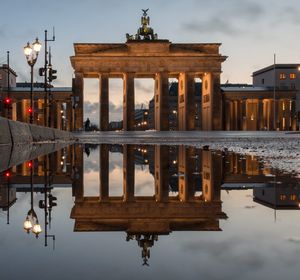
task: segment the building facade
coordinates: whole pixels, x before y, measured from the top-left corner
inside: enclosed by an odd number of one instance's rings
[[[253,72],[253,86],[270,87],[276,87],[276,89],[284,89],[282,90],[291,89],[295,89],[300,90],[300,67],[299,69],[300,64],[274,64],[269,66]]]
[[[230,86],[223,86],[222,88],[224,99],[224,113],[225,111],[224,126],[224,130],[299,130],[300,95],[300,71],[299,64],[275,64],[253,72],[253,85],[236,87]]]
[[[73,130],[74,108],[76,105],[73,98],[73,91],[71,87],[51,87],[47,88],[47,92],[45,92],[44,85],[43,83],[33,83],[33,123],[39,125],[46,125],[55,128],[72,131]],[[0,116],[8,118],[17,121],[25,122],[29,123],[30,119],[30,83],[16,83],[17,73],[10,68],[8,68],[5,64],[0,67]],[[44,107],[45,102],[45,94],[50,102]]]

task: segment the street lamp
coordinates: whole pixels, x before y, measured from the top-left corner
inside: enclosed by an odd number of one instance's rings
[[[35,42],[30,45],[29,41],[26,46],[24,48],[24,53],[26,57],[28,65],[30,66],[31,70],[31,78],[30,97],[30,107],[28,111],[29,111],[30,117],[30,122],[32,125],[33,121],[33,68],[37,60],[39,52],[40,52],[42,44],[38,41],[38,38],[36,38]]]

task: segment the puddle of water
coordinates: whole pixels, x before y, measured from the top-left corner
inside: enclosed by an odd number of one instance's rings
[[[36,157],[2,171],[0,175],[0,260],[3,268],[2,273],[4,279],[31,278],[26,272],[29,268],[44,279],[59,279],[56,275],[74,279],[98,279],[101,274],[107,279],[134,278],[152,279],[158,277],[177,279],[179,276],[194,280],[200,273],[208,279],[240,279],[241,272],[246,280],[271,275],[273,280],[282,277],[295,277],[298,272],[298,262],[300,231],[299,217],[300,189],[300,177],[270,168],[269,164],[261,158],[217,151],[203,150],[188,146],[122,145],[103,145],[76,145],[60,148],[56,152]],[[275,264],[280,270],[273,274]]]

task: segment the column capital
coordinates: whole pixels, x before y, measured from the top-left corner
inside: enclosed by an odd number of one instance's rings
[[[155,77],[166,75],[170,76],[168,75],[171,74],[167,71],[159,71],[155,73]]]
[[[101,77],[105,77],[109,78],[109,73],[105,72],[100,72],[99,74],[98,72],[98,77],[101,78]]]
[[[84,77],[84,73],[79,71],[76,71],[74,72],[75,78],[78,77],[82,77],[83,78]]]
[[[135,72],[124,72],[122,73],[123,75],[123,79],[125,79],[127,77],[133,77],[134,78],[136,74]]]

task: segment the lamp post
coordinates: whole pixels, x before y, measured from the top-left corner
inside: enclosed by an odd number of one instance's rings
[[[44,125],[46,128],[48,124],[49,128],[51,126],[50,111],[50,102],[48,105],[48,101],[50,101],[50,99],[48,88],[48,77],[47,73],[48,67],[51,62],[51,59],[50,50],[48,54],[48,45],[47,47],[48,42],[52,42],[55,41],[55,30],[53,26],[53,34],[52,39],[48,39],[47,32],[49,31],[45,30],[44,32],[45,32],[44,44],[45,48],[44,57],[44,67],[43,71],[44,79],[44,89],[45,93],[44,100]],[[47,57],[48,56],[49,53],[49,62]],[[49,109],[48,107],[49,105]],[[49,117],[48,115],[49,113]]]
[[[26,57],[28,65],[30,66],[31,70],[31,78],[30,97],[30,106],[29,110],[30,118],[30,122],[32,125],[33,121],[33,77],[33,69],[38,57],[38,55],[41,49],[41,44],[38,40],[38,38],[36,38],[35,42],[30,45],[29,41],[26,46],[24,48],[24,53]]]

